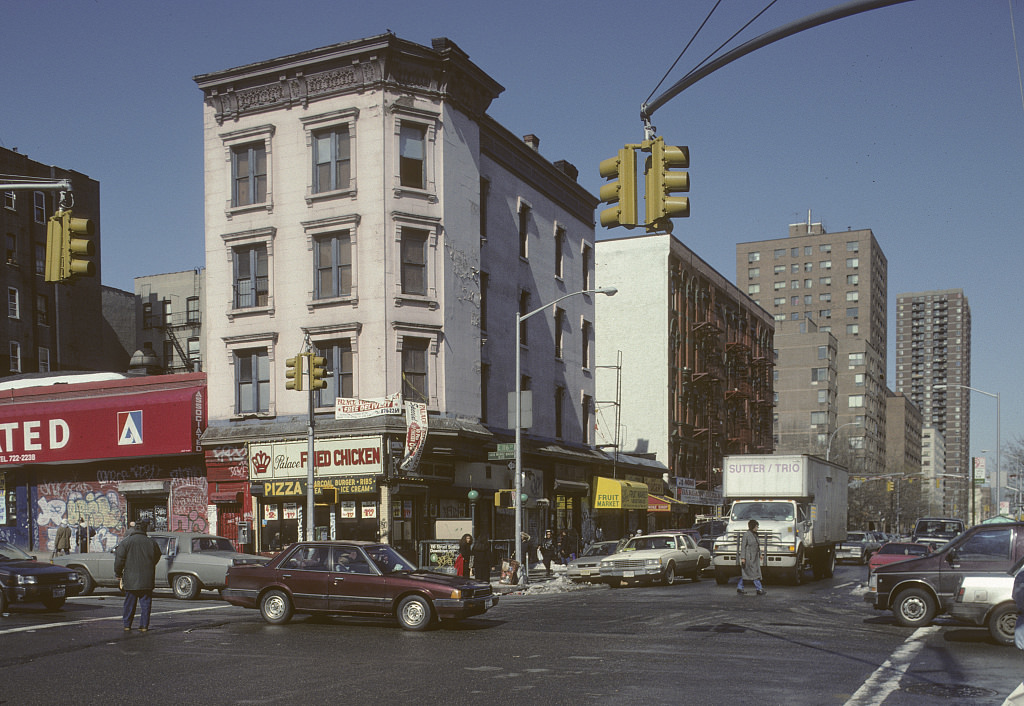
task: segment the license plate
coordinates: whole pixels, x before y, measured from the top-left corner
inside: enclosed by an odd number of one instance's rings
[[[65,596],[65,587],[62,586],[58,587],[54,587],[52,590],[52,596],[55,598],[60,598]]]
[[[580,572],[582,576],[587,576],[591,575],[591,571],[588,569],[581,569],[581,571]]]
[[[623,577],[628,578],[634,577],[636,572],[632,571],[624,571],[623,573]]]

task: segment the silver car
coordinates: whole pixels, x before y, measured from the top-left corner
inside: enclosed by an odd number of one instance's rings
[[[1012,598],[1012,591],[1016,573],[1022,569],[1023,562],[1017,564],[1007,575],[966,575],[961,578],[949,613],[953,618],[975,625],[987,628],[994,640],[1003,645],[1014,645],[1014,635],[1018,614],[1018,609]]]
[[[697,582],[703,569],[711,562],[710,552],[698,546],[688,534],[659,533],[633,537],[617,553],[602,559],[600,567],[601,580],[614,588],[624,584],[651,583],[657,580],[671,586],[678,576],[685,576]]]
[[[146,533],[157,542],[162,554],[156,568],[155,585],[159,588],[171,587],[176,598],[187,600],[197,597],[202,589],[217,590],[225,588],[227,571],[230,566],[245,564],[266,564],[268,557],[237,552],[229,539],[205,533],[153,531]],[[114,572],[114,551],[78,553],[53,558],[54,563],[78,570],[84,585],[80,595],[87,595],[97,587],[119,587],[119,581]]]
[[[566,569],[566,577],[575,582],[586,582],[591,581],[596,582],[600,580],[600,562],[603,557],[614,554],[620,543],[619,541],[601,541],[590,544],[580,556],[568,563]]]

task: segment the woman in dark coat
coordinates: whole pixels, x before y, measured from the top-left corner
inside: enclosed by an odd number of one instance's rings
[[[480,534],[477,538],[472,547],[472,551],[474,566],[474,578],[481,582],[490,583],[491,570],[494,564],[494,555],[490,545],[486,534]]]
[[[461,569],[458,573],[462,577],[471,577],[471,563],[472,547],[473,543],[471,535],[467,533],[463,535],[459,543],[458,554],[462,558]]]

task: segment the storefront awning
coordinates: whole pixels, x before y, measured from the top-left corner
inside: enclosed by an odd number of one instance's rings
[[[590,488],[586,482],[565,480],[556,478],[554,482],[554,490],[556,494],[571,496],[589,496]]]
[[[669,497],[653,494],[649,494],[647,508],[648,512],[661,512],[666,513],[675,510],[679,511],[685,509],[687,504],[678,501]]]
[[[593,505],[594,509],[611,509],[642,510],[648,508],[648,487],[643,483],[600,477],[596,477],[595,482],[594,501]]]

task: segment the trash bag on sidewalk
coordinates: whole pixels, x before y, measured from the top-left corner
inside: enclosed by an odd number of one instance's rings
[[[519,565],[517,561],[513,560],[503,560],[502,565],[500,583],[509,585],[518,584],[518,573]]]

